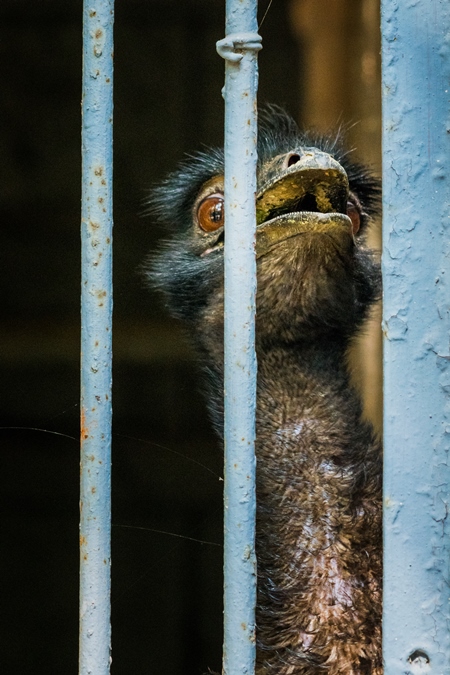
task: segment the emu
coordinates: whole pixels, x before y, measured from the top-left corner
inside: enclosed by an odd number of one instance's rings
[[[381,675],[381,646],[381,446],[370,424],[362,419],[362,402],[350,379],[347,356],[351,344],[380,293],[380,268],[375,254],[366,246],[366,226],[379,209],[380,185],[365,167],[349,160],[340,138],[325,138],[301,133],[293,119],[276,107],[262,114],[259,128],[256,209],[257,302],[256,343],[258,366],[257,393],[257,556],[258,564],[257,645],[257,675]],[[170,239],[149,265],[149,277],[164,292],[170,312],[186,322],[204,370],[208,405],[216,429],[221,435],[223,416],[223,249],[226,233],[223,191],[224,151],[215,149],[200,153],[184,163],[157,188],[151,200],[153,212],[170,230]]]

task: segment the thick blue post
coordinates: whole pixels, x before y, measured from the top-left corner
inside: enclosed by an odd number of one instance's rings
[[[110,591],[111,433],[112,243],[112,120],[113,48],[113,0],[85,0],[83,15],[82,168],[82,282],[81,407],[81,480],[80,503],[80,636],[79,675],[107,675],[110,671]]]
[[[384,228],[383,232],[385,404],[385,498],[384,621],[383,625],[385,674],[425,673],[450,674],[450,546],[449,509],[450,487],[450,349],[450,2],[440,0],[382,0],[383,72],[383,124]]]
[[[255,213],[257,117],[256,108],[257,73],[257,52],[261,47],[261,41],[257,33],[256,0],[228,0],[226,4],[226,37],[218,43],[218,51],[226,60],[225,90],[225,220],[225,403],[224,566],[224,640],[223,675],[249,675],[254,672],[255,648],[256,565],[255,550],[255,441],[256,363],[254,340],[256,279],[255,244],[256,217]]]

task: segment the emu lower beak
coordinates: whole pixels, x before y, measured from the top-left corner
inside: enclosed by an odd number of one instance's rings
[[[339,213],[295,212],[280,216],[268,221],[257,227],[256,238],[256,257],[258,258],[264,255],[274,248],[281,242],[289,238],[294,237],[300,234],[323,233],[341,235],[347,235],[351,240],[352,236],[352,224],[350,218],[346,215]]]

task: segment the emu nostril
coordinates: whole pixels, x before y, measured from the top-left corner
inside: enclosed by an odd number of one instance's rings
[[[291,154],[288,159],[287,163],[287,167],[288,167],[292,166],[300,161],[300,156],[297,154]]]

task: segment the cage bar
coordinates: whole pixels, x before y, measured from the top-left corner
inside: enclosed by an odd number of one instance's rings
[[[255,648],[256,563],[255,550],[255,419],[256,397],[255,314],[256,276],[255,245],[256,215],[255,211],[257,118],[256,109],[257,74],[257,53],[261,46],[261,40],[257,34],[256,1],[226,0],[226,37],[218,43],[218,51],[226,60],[224,96],[225,100],[225,203],[226,225],[225,254],[225,344],[224,409],[225,413],[224,524],[224,632],[223,675],[250,674],[254,672]]]
[[[384,404],[385,467],[384,478],[384,616],[383,623],[385,675],[398,675],[408,673],[450,673],[449,542],[450,356],[449,346],[450,324],[450,95],[450,3],[439,0],[404,2],[400,0],[382,0],[383,79],[383,142],[384,220],[383,236],[384,316],[383,320],[385,385]]]
[[[85,0],[83,10],[82,148],[82,202],[81,235],[82,241],[81,334],[81,455],[80,512],[80,616],[79,675],[107,675],[110,671],[110,647],[111,643],[110,608],[111,461],[112,307],[112,145],[113,25],[114,5],[112,0]]]

